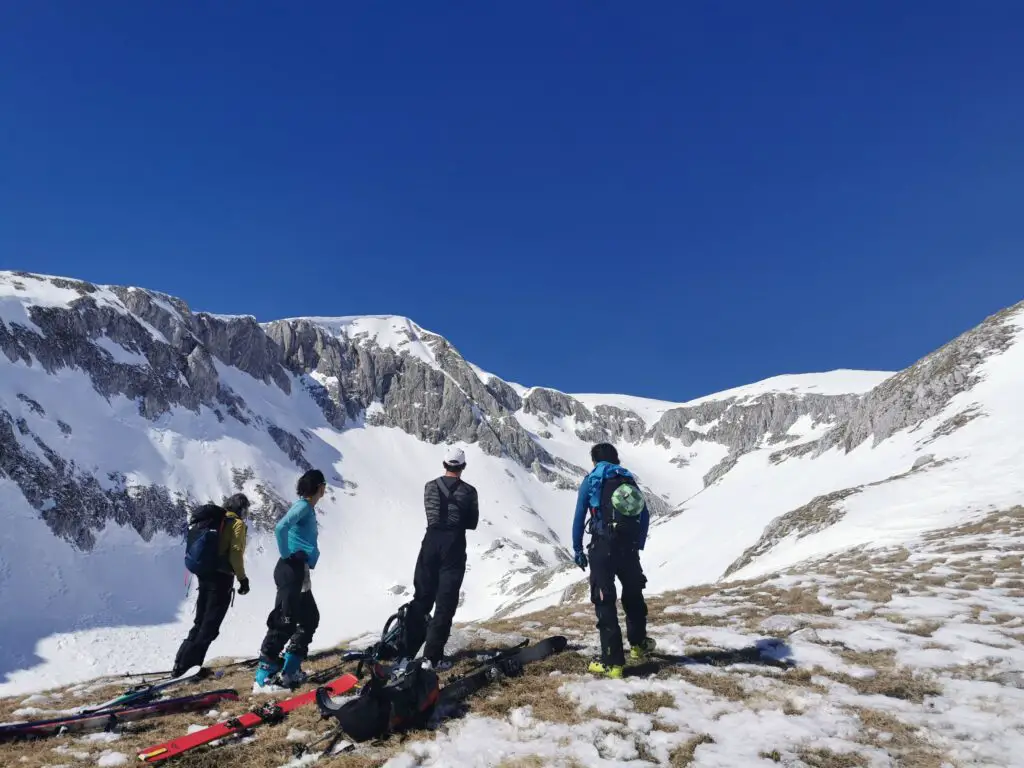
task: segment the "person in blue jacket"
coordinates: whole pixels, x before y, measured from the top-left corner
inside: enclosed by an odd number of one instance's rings
[[[298,499],[276,525],[275,535],[280,557],[273,573],[277,592],[274,607],[267,619],[267,631],[261,649],[256,672],[256,685],[261,686],[276,683],[292,688],[305,681],[306,677],[300,666],[319,623],[320,615],[311,590],[310,571],[316,567],[320,554],[317,543],[318,532],[315,506],[326,493],[326,479],[321,471],[313,469],[304,473],[297,483]],[[282,660],[279,654],[288,644]]]
[[[621,630],[617,614],[616,577],[622,586],[621,602],[626,618],[627,638],[631,646],[630,658],[639,659],[652,652],[657,644],[646,633],[647,608],[643,595],[646,580],[638,554],[645,546],[649,525],[649,511],[633,475],[620,465],[616,449],[609,443],[600,443],[591,448],[594,470],[584,478],[579,488],[572,533],[575,563],[582,569],[590,568],[591,600],[594,604],[601,645],[601,657],[590,664],[589,671],[613,678],[621,678],[625,661]],[[583,550],[583,536],[587,527],[592,535],[586,555]]]

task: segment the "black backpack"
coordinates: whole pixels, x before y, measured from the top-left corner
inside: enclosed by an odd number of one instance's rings
[[[424,659],[404,661],[388,670],[378,663],[373,665],[370,679],[361,689],[358,696],[339,705],[335,703],[324,688],[317,689],[316,700],[321,716],[335,718],[346,737],[355,742],[362,742],[411,728],[420,728],[427,725],[435,709],[440,693],[440,687],[437,673],[423,666]]]
[[[186,537],[185,565],[190,572],[201,578],[209,577],[217,572],[221,563],[219,555],[220,538],[225,522],[226,510],[219,506],[211,503],[200,506],[191,517]]]
[[[632,544],[639,544],[642,535],[641,514],[645,504],[643,495],[633,477],[613,470],[614,474],[610,474],[604,478],[601,490],[599,514],[603,533],[612,538]]]
[[[374,660],[387,661],[412,658],[419,649],[410,647],[411,643],[410,634],[410,623],[420,626],[424,626],[429,622],[430,616],[422,616],[414,603],[410,602],[399,607],[396,612],[386,621],[380,640],[368,650],[367,655]]]

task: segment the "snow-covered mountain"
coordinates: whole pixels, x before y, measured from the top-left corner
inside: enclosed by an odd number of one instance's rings
[[[845,371],[779,377],[679,404],[613,395],[574,395],[507,382],[472,365],[446,340],[401,317],[297,318],[261,324],[254,319],[193,312],[179,299],[151,291],[22,273],[0,272],[0,593],[5,629],[0,645],[0,692],[33,688],[130,669],[166,667],[190,620],[192,601],[186,598],[180,534],[189,506],[242,489],[255,503],[248,560],[253,592],[237,600],[211,653],[253,656],[273,599],[274,545],[266,532],[288,504],[297,475],[312,465],[329,475],[330,493],[320,506],[322,560],[313,577],[322,616],[316,646],[375,629],[392,609],[409,598],[413,566],[423,526],[422,487],[438,471],[444,443],[459,442],[470,456],[466,479],[479,487],[481,528],[472,535],[460,620],[520,612],[581,594],[581,572],[568,561],[575,491],[594,441],[613,440],[646,489],[656,520],[643,558],[653,592],[730,577],[744,578],[788,567],[808,557],[855,545],[896,543],[1024,499],[1024,413],[1016,407],[1024,359],[1024,302],[1006,310],[900,373]]]

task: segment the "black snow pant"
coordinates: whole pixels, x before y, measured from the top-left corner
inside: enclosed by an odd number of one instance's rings
[[[213,641],[218,637],[221,625],[231,604],[233,592],[234,575],[227,573],[218,573],[211,577],[199,579],[198,593],[194,623],[186,638],[179,647],[174,664],[174,671],[181,673],[194,666],[201,666]]]
[[[306,573],[306,564],[293,558],[280,559],[274,570],[274,579],[277,590],[274,607],[267,619],[267,631],[260,650],[261,658],[268,661],[279,661],[282,650],[305,659],[314,634],[319,624],[320,616],[312,591],[302,591]]]
[[[626,618],[627,638],[631,645],[640,645],[646,640],[647,607],[642,593],[647,581],[641,567],[638,550],[635,545],[602,537],[595,537],[587,548],[590,570],[591,600],[594,604],[601,645],[601,661],[607,665],[623,665],[625,661],[621,630],[618,620],[616,601],[616,577],[621,584],[622,590],[621,601]]]
[[[442,658],[459,600],[466,564],[466,547],[465,530],[449,530],[428,528],[422,542],[414,573],[414,594],[407,621],[408,653],[413,656],[424,642],[423,657],[435,662]],[[428,627],[426,618],[434,608]]]

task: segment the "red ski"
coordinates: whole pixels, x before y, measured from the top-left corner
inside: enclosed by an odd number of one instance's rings
[[[279,702],[269,702],[247,713],[188,735],[146,749],[138,753],[138,758],[143,762],[152,763],[172,758],[189,750],[232,735],[263,723],[272,723],[280,721],[291,711],[315,701],[317,690],[315,689]],[[341,695],[358,685],[358,679],[349,673],[326,683],[323,687],[333,696]]]

